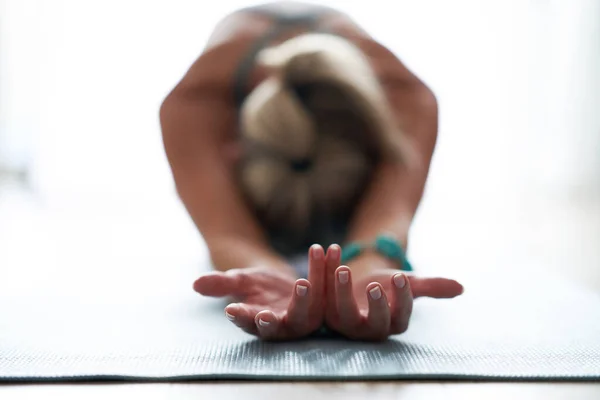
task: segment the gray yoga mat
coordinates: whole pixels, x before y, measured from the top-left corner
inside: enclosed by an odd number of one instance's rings
[[[223,300],[201,298],[191,291],[191,281],[150,280],[147,276],[126,277],[105,288],[95,287],[92,295],[82,296],[86,289],[62,292],[55,281],[48,281],[49,290],[44,293],[0,294],[0,381],[163,380],[249,379],[254,380],[358,380],[383,379],[524,380],[600,380],[600,296],[544,275],[527,276],[505,273],[481,274],[481,283],[467,285],[464,296],[454,300],[417,299],[410,328],[405,334],[393,337],[385,343],[358,343],[331,337],[319,337],[291,343],[265,343],[241,332],[223,317]],[[84,281],[67,281],[65,285],[98,285],[92,274]],[[161,284],[178,289],[176,293],[162,288]]]

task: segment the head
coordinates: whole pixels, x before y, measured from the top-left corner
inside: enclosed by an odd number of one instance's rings
[[[274,47],[264,49],[257,61],[269,69],[269,77],[256,87],[247,98],[241,109],[241,130],[244,152],[240,173],[242,186],[248,198],[268,226],[303,233],[314,216],[349,212],[363,191],[376,164],[384,159],[395,162],[403,162],[405,153],[401,133],[394,119],[384,93],[368,60],[358,48],[342,38],[324,34],[307,34],[296,37]]]

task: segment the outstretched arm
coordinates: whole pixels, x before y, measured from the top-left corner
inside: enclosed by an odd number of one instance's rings
[[[399,135],[401,131],[405,140],[410,147],[411,164],[408,169],[403,164],[381,163],[375,172],[370,186],[364,195],[351,222],[347,240],[371,242],[378,235],[384,232],[393,233],[406,249],[408,245],[408,232],[422,197],[437,139],[438,125],[438,109],[436,97],[432,91],[400,61],[392,51],[376,41],[358,26],[345,18],[341,18],[334,25],[334,29],[354,42],[368,57],[374,70],[383,86],[397,122]],[[360,271],[363,267],[370,268],[376,264],[380,266],[395,267],[385,259],[366,254],[353,262],[352,270]],[[360,258],[371,258],[363,263]]]
[[[188,84],[185,79],[164,101],[160,114],[165,148],[179,194],[189,213],[207,243],[216,272],[201,276],[194,284],[194,289],[202,295],[231,298],[237,302],[226,306],[225,316],[244,331],[266,339],[293,339],[305,336],[320,328],[323,319],[325,255],[321,246],[313,246],[309,253],[309,279],[297,279],[296,272],[271,250],[263,232],[256,219],[246,205],[234,176],[234,162],[228,155],[228,134],[234,128],[236,118],[227,98],[218,94],[224,92],[195,88]]]
[[[422,83],[415,78],[407,77],[405,81],[391,82],[388,88],[388,97],[396,113],[400,128],[405,136],[413,154],[413,164],[407,167],[398,164],[384,163],[378,166],[372,182],[360,205],[352,223],[349,234],[349,241],[371,241],[379,234],[386,232],[394,234],[406,250],[408,243],[408,232],[422,198],[437,137],[438,121],[437,103],[434,94]],[[363,266],[359,261],[355,268],[360,270]],[[382,258],[378,262],[385,264],[389,262]],[[367,268],[373,267],[371,259]]]
[[[390,60],[386,65],[389,74],[385,76],[384,82],[387,86],[388,98],[396,113],[399,127],[407,140],[412,152],[411,164],[407,167],[401,164],[383,163],[379,166],[368,190],[359,206],[351,225],[348,240],[352,241],[371,242],[380,234],[385,232],[394,234],[406,249],[408,242],[408,232],[422,197],[437,137],[437,103],[433,93],[398,61]],[[461,295],[463,287],[454,280],[439,278],[420,278],[416,276],[408,276],[398,271],[395,263],[374,252],[366,252],[349,262],[347,266],[339,266],[334,263],[328,264],[326,273],[327,285],[327,305],[326,318],[328,325],[350,338],[361,339],[382,340],[393,334],[398,334],[407,330],[412,310],[414,297],[425,296],[440,298],[449,298]]]
[[[215,268],[222,271],[238,268],[244,268],[258,265],[289,269],[286,263],[270,250],[263,231],[254,216],[248,208],[235,182],[233,172],[233,163],[227,158],[227,140],[234,126],[236,117],[223,92],[198,83],[203,78],[192,70],[164,101],[160,111],[160,117],[165,149],[171,168],[178,193],[188,212],[206,242]]]

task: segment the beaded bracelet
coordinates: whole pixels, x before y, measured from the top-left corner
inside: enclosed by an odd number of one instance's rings
[[[392,260],[398,263],[401,270],[410,272],[414,269],[408,260],[400,243],[393,237],[385,235],[378,235],[373,243],[367,244],[356,242],[349,243],[342,248],[341,261],[344,264],[362,254],[366,250],[370,250],[375,251]]]

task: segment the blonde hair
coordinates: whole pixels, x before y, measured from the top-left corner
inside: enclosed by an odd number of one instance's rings
[[[382,159],[397,161],[406,160],[406,147],[383,90],[368,60],[362,52],[347,40],[333,35],[311,33],[295,37],[259,53],[257,61],[270,70],[269,76],[252,91],[242,105],[240,119],[242,140],[245,152],[240,172],[241,184],[249,200],[261,216],[268,228],[283,229],[301,234],[306,231],[315,216],[349,212],[366,186],[375,164]]]

